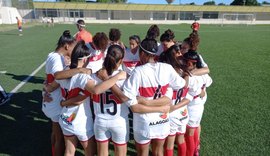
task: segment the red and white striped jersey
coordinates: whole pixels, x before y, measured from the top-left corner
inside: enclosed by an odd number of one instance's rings
[[[48,56],[46,62],[45,70],[47,83],[51,83],[55,80],[54,75],[56,72],[61,71],[65,68],[64,56],[56,52],[50,52]],[[57,89],[50,93],[50,95],[53,100],[50,102],[43,102],[42,111],[48,116],[55,116],[59,114],[60,114],[62,107],[60,106],[61,96],[61,92],[60,88],[57,88]]]
[[[96,50],[90,43],[89,49],[92,55],[89,59],[89,62],[86,68],[88,68],[92,70],[92,73],[94,73],[98,71],[98,70],[102,68],[103,64],[105,58],[107,53],[107,49],[106,48],[105,52],[100,51],[102,50]]]
[[[131,106],[137,103],[136,97],[141,96],[152,100],[163,96],[166,94],[168,87],[172,88],[173,90],[177,90],[184,87],[186,81],[178,75],[171,65],[163,63],[157,62],[159,63],[148,63],[144,65],[139,66],[135,68],[132,75],[128,79],[124,85],[123,90],[125,95],[130,99],[127,104]],[[144,135],[144,136],[152,138],[156,138],[161,136],[165,136],[169,134],[170,128],[168,114],[158,113],[150,113],[142,114],[134,113],[133,119],[134,125],[134,131],[138,131]]]
[[[123,59],[123,70],[127,72],[129,76],[130,75],[131,75],[132,72],[139,63],[140,62],[139,53],[139,47],[136,53],[135,54],[131,52],[132,51],[128,48],[127,47],[124,58]]]
[[[111,90],[107,90],[107,91],[97,95],[98,94],[95,94],[93,95],[91,100],[93,101],[94,106],[94,110],[96,118],[109,119],[111,120],[112,119],[120,117],[126,118],[128,116],[129,112],[128,107],[125,103],[121,103],[119,99],[113,94]],[[103,81],[98,78],[96,74],[92,74],[91,76],[95,83],[96,84],[102,83]],[[123,86],[125,80],[120,80],[116,82],[116,84],[121,90]],[[119,71],[118,69],[118,71],[114,71],[112,75],[113,76],[120,72]]]

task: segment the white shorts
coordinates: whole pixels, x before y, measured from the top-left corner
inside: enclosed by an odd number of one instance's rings
[[[57,116],[54,116],[49,119],[53,120],[51,121],[54,122],[58,123],[59,121],[60,115],[55,115]]]
[[[124,145],[128,142],[129,138],[129,122],[128,117],[125,118],[121,117],[111,120],[102,119],[97,117],[95,120],[94,124],[94,128],[95,138],[97,142],[104,142],[109,141],[110,138],[116,145]]]
[[[66,130],[61,127],[62,129],[62,131],[65,137],[67,137],[76,136],[80,142],[81,140],[82,142],[87,141],[92,137],[93,137],[94,133],[93,130],[85,131],[86,132],[81,132],[71,133],[71,132]]]
[[[192,102],[191,105],[188,105],[189,118],[188,125],[189,127],[194,128],[199,127],[202,117],[204,109],[204,102],[206,101],[203,102],[199,104],[192,105]]]
[[[186,106],[183,107],[174,111],[170,113],[170,134],[169,134],[170,136],[178,134],[185,134],[186,130],[186,126],[189,120],[188,110]]]
[[[151,140],[157,139],[158,140],[165,140],[166,139],[168,135],[155,138],[148,138],[144,136],[140,133],[138,133],[134,132],[134,139],[137,144],[143,145],[147,144],[151,142]]]

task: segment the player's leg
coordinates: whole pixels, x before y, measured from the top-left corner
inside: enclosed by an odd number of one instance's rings
[[[152,154],[155,156],[163,156],[164,152],[163,153],[164,142],[165,144],[165,139],[152,139],[151,144],[152,150]]]
[[[193,156],[195,151],[195,147],[194,136],[195,128],[191,127],[188,126],[187,129],[187,131],[185,135],[185,139],[187,148],[187,156]]]
[[[64,139],[62,131],[60,126],[58,122],[52,122],[52,137],[54,137],[54,139],[52,140],[54,144],[53,143],[54,147],[54,156],[63,156],[65,147]]]
[[[173,156],[174,145],[175,139],[175,135],[169,135],[166,139],[164,147],[164,156]]]
[[[78,142],[78,140],[76,136],[64,136],[66,148],[65,150],[65,154],[63,155],[68,156],[74,156],[76,151],[76,147]]]
[[[97,150],[98,156],[108,156],[108,152],[109,140],[105,140],[107,141],[97,141]]]
[[[186,145],[185,138],[184,134],[179,133],[179,135],[178,133],[176,139],[177,139],[176,143],[177,141],[178,156],[186,156],[186,147],[187,149]]]
[[[149,148],[150,142],[149,142],[145,144],[141,144],[136,142],[135,144],[137,153],[137,156],[149,156]]]
[[[80,141],[81,144],[84,149],[85,153],[85,156],[94,156],[96,153],[96,145],[94,136],[91,137],[91,138],[86,141]]]
[[[126,156],[127,154],[127,144],[115,144],[114,142],[114,151],[115,151],[114,155],[117,156]]]
[[[200,137],[201,126],[199,126],[199,127],[195,129],[194,136],[195,150],[195,154],[196,156],[199,155]]]
[[[109,139],[111,138],[111,134],[108,129],[107,126],[107,120],[99,119],[101,118],[96,118],[94,124],[94,132],[97,145],[97,152],[98,156],[108,156],[108,152],[109,152],[108,148],[109,144]]]

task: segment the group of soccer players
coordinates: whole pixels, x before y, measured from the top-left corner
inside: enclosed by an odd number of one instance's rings
[[[125,46],[121,40],[121,30],[111,28],[108,36],[103,32],[97,32],[93,37],[85,28],[84,20],[78,20],[77,24],[78,32],[73,37],[69,30],[64,31],[57,44],[55,51],[49,54],[46,63],[46,73],[47,77],[44,83],[42,111],[52,120],[52,133],[51,138],[53,155],[74,155],[79,141],[87,156],[97,155],[102,156],[109,156],[109,141],[114,143],[114,155],[121,156],[127,155],[127,145],[130,134],[130,129],[132,129],[138,156],[148,156],[150,144],[152,155],[158,156],[173,156],[175,143],[179,156],[191,156],[199,154],[200,123],[202,118],[204,107],[207,98],[206,89],[213,82],[208,74],[210,69],[197,52],[199,41],[198,29],[193,31],[190,35],[181,42],[176,42],[174,32],[169,29],[160,35],[160,31],[157,25],[153,25],[148,29],[145,39],[141,40],[138,35],[129,36],[129,47]],[[129,128],[129,116],[131,116],[134,124]]]

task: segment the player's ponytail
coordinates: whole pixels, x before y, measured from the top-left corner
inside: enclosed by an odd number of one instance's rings
[[[86,58],[90,56],[89,48],[86,46],[84,41],[83,40],[79,42],[78,42],[76,46],[74,48],[71,55],[71,60],[70,69],[77,68],[78,64],[78,61],[84,58]]]
[[[62,47],[63,47],[67,44],[69,45],[75,42],[76,41],[74,37],[72,35],[71,37],[70,30],[65,30],[62,35],[59,39],[57,45],[56,51],[57,51]]]
[[[104,60],[103,65],[103,66],[106,70],[108,74],[108,75],[112,75],[113,71],[116,70],[117,66],[117,64],[120,60],[124,58],[124,51],[122,47],[118,45],[111,45],[108,49],[107,54]]]
[[[193,32],[189,35],[190,41],[190,49],[196,51],[199,45],[200,41],[199,35],[198,34],[196,30],[195,32]]]
[[[174,32],[171,30],[169,29],[167,30],[161,35],[160,40],[162,42],[166,41],[167,42],[173,41],[175,37]]]

